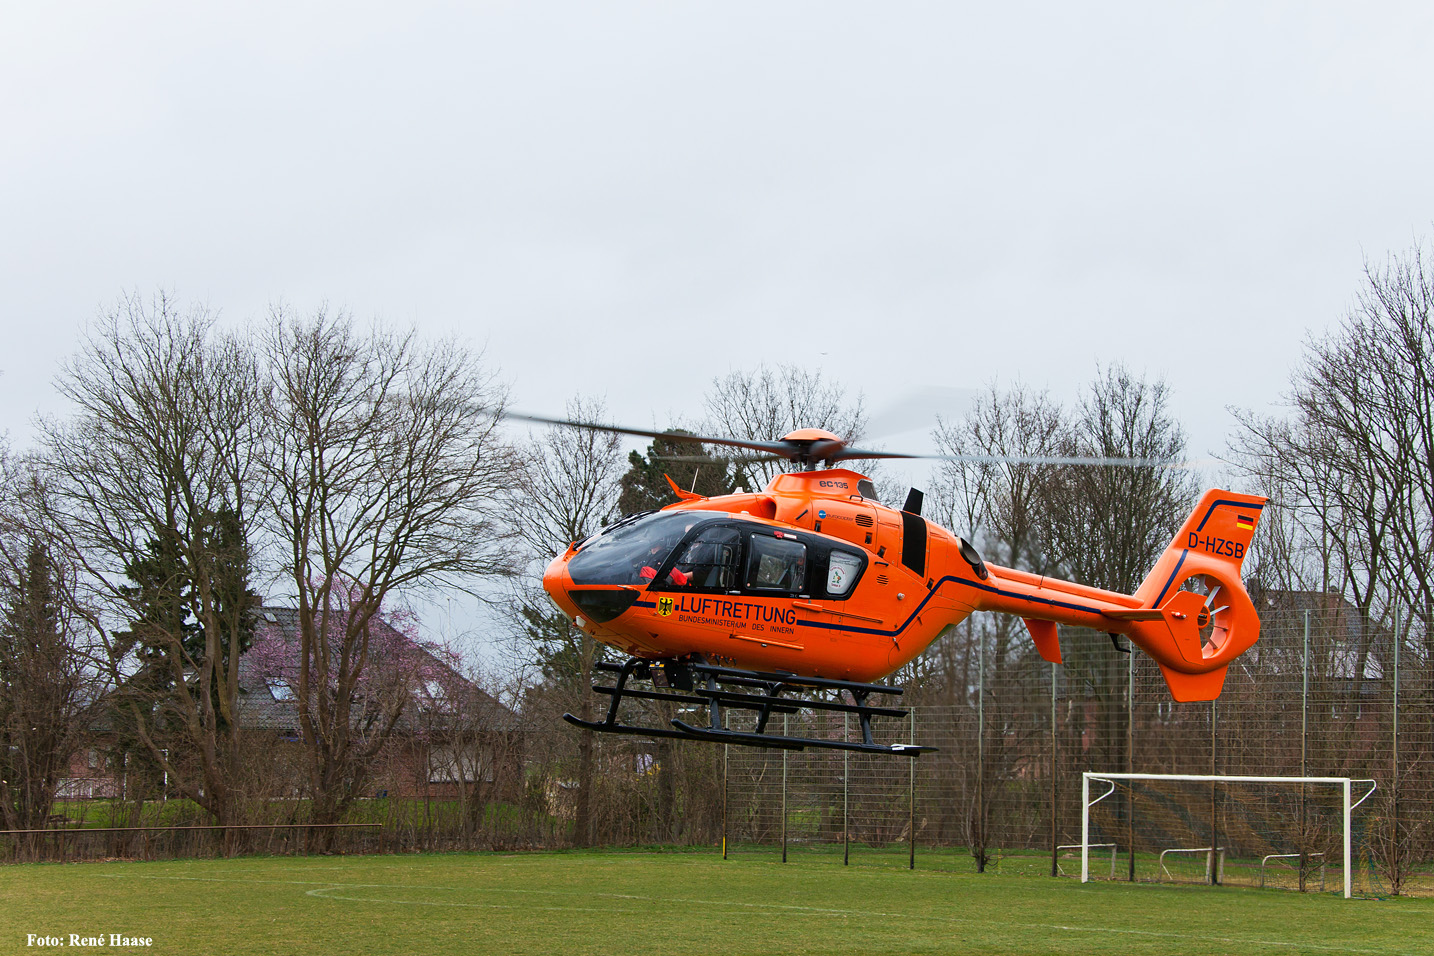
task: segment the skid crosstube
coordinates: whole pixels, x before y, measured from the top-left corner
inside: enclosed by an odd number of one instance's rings
[[[874,694],[900,696],[903,689],[890,686],[721,667],[697,661],[647,660],[633,658],[622,664],[598,661],[594,669],[617,675],[614,686],[593,685],[594,692],[610,697],[608,712],[603,720],[587,720],[565,713],[563,719],[580,728],[600,732],[713,742],[790,750],[816,748],[913,757],[933,748],[908,744],[877,744],[871,734],[872,717],[906,717],[905,709],[867,705],[867,698]],[[792,714],[805,709],[857,715],[862,734],[861,742],[790,736],[766,732],[772,714]],[[708,727],[700,727],[674,717],[670,727],[652,727],[619,723],[617,716],[623,698],[672,702],[707,707],[710,719]],[[755,731],[730,731],[723,724],[724,707],[757,713]],[[814,690],[834,690],[848,694],[852,702],[780,696]],[[651,682],[653,690],[628,687],[633,678]]]
[[[706,741],[783,749],[800,750],[810,747],[878,754],[916,756],[923,752],[937,748],[906,744],[884,745],[776,735],[747,733],[720,729],[714,730],[695,727],[675,718],[671,723],[682,731],[681,736]]]

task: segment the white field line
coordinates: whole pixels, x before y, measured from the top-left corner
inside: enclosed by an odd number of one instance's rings
[[[451,887],[407,884],[339,883],[328,881],[272,880],[198,877],[132,876],[105,874],[106,878],[201,882],[312,886],[304,895],[324,900],[420,906],[489,909],[518,909],[514,904],[428,900],[408,900],[330,895],[331,891],[347,889],[396,889],[453,892],[487,891],[520,894],[610,899],[648,904],[665,903],[708,907],[809,913],[818,915],[878,919],[923,920],[928,922],[1096,934],[1105,934],[1274,947],[1279,948],[1365,954],[1372,956],[1428,956],[1424,953],[1354,948],[1346,945],[1236,937],[1110,927],[986,920],[929,914],[854,910],[789,904],[707,900],[581,891],[518,889],[502,887]],[[582,907],[554,905],[540,907],[522,906],[526,910],[613,913],[611,907]]]

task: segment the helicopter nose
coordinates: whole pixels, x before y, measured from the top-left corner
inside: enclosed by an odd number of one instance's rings
[[[634,587],[593,585],[575,586],[563,555],[550,563],[544,574],[543,585],[549,597],[561,612],[591,634],[597,635],[589,626],[604,624],[631,608],[641,594],[640,590]]]
[[[571,619],[579,612],[568,596],[568,588],[571,582],[567,569],[565,556],[560,555],[553,559],[545,570],[542,581],[543,588],[557,607]]]

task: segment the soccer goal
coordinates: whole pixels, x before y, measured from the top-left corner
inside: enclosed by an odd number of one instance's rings
[[[1354,862],[1352,814],[1376,789],[1375,781],[1342,777],[1199,775],[1084,772],[1082,778],[1081,882],[1091,880],[1090,850],[1113,843],[1126,864],[1121,875],[1130,880],[1288,885],[1292,880],[1305,890],[1313,880],[1321,889],[1328,874],[1342,875],[1344,897],[1352,896]]]

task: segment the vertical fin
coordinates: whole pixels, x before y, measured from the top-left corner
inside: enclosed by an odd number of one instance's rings
[[[1056,623],[1052,621],[1031,619],[1025,619],[1025,623],[1042,658],[1052,663],[1060,664],[1062,660]]]
[[[1204,495],[1135,594],[1143,607],[1161,607],[1172,591],[1179,587],[1182,570],[1187,576],[1211,568],[1221,568],[1227,573],[1223,576],[1233,581],[1240,581],[1242,564],[1266,502],[1265,498],[1212,489]],[[1192,572],[1191,565],[1200,565],[1199,569]]]

